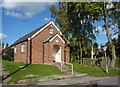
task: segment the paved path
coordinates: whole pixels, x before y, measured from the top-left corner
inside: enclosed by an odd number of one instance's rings
[[[120,83],[119,82],[120,76],[115,76],[108,79],[104,79],[99,81],[90,82],[86,83],[83,84],[86,85],[93,85],[91,84],[100,85],[119,85],[119,87],[120,87]]]
[[[6,71],[6,69],[2,63],[2,60],[0,63],[1,70],[0,68],[0,82],[2,82],[2,78],[3,77],[4,78],[8,75],[10,74]],[[3,81],[3,83],[5,83],[12,79],[13,78],[9,77]]]
[[[2,83],[1,82],[2,82],[2,59],[0,58],[0,87],[2,86]],[[1,56],[0,56],[1,57]]]
[[[54,80],[47,82],[43,82],[36,84],[39,85],[71,85],[83,83],[87,82],[92,81],[100,80],[109,78],[111,77],[100,77],[86,76],[81,76],[83,77],[69,78],[68,78],[60,80]]]

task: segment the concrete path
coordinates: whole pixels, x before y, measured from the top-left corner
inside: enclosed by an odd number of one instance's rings
[[[100,77],[86,76],[81,76],[83,77],[69,78],[58,80],[54,80],[47,82],[36,83],[38,84],[36,85],[71,85],[83,83],[91,81],[96,81],[109,78],[111,77]]]
[[[0,87],[2,86],[2,59],[0,58]],[[1,57],[1,56],[0,56]]]
[[[108,78],[110,79],[105,79],[97,81],[92,81],[85,83],[82,84],[84,85],[119,85],[119,87],[120,87],[120,85],[119,80],[120,76],[115,76],[113,77]],[[81,85],[80,83],[79,85]]]
[[[10,74],[6,71],[6,69],[2,63],[0,64],[1,68],[1,75],[2,73],[1,78],[1,83],[2,81],[2,76],[4,78],[8,75]],[[2,82],[5,83],[11,80],[13,78],[9,77]]]

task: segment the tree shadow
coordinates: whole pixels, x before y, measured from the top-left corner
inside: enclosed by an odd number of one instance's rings
[[[100,67],[106,74],[106,71],[100,66]]]
[[[29,65],[31,64],[26,64],[25,66],[11,73],[5,77],[2,76],[2,82],[8,78],[12,75],[25,68]]]

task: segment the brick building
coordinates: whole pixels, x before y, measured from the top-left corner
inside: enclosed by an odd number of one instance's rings
[[[53,62],[59,62],[63,61],[65,62],[69,62],[70,53],[70,49],[68,45],[69,42],[66,40],[60,31],[52,21],[48,23],[33,31],[19,39],[10,46],[10,47],[14,48],[14,62],[22,62],[30,64],[53,64]]]

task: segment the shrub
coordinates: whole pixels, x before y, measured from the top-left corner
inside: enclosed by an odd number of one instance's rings
[[[14,50],[11,48],[6,48],[2,53],[2,57],[4,60],[13,61],[14,59]]]

